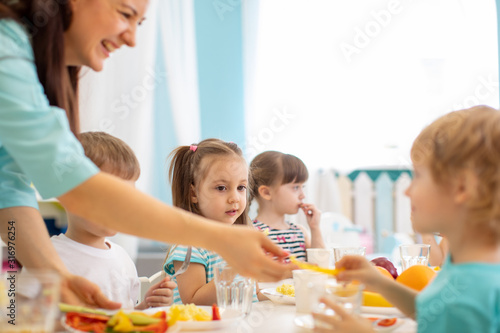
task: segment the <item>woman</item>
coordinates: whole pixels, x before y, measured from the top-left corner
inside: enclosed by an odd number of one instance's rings
[[[99,221],[102,225],[122,232],[156,240],[203,247],[216,251],[243,274],[257,278],[278,280],[290,268],[271,259],[272,255],[282,258],[286,254],[259,232],[217,224],[166,205],[130,187],[111,175],[102,173],[86,158],[76,137],[79,130],[77,92],[79,67],[86,66],[99,72],[109,54],[123,45],[134,47],[136,28],[143,20],[148,0],[0,0],[0,227],[2,238],[6,240],[9,221],[14,221],[16,232],[16,257],[28,268],[56,269],[63,277],[63,301],[112,308],[119,306],[103,297],[97,287],[86,280],[69,274],[53,248],[38,210],[35,195],[30,185],[32,181],[43,197],[57,197],[67,210],[88,220]]]

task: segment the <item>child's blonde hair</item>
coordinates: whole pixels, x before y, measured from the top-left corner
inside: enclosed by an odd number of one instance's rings
[[[140,175],[140,165],[132,149],[122,140],[104,132],[84,132],[79,135],[79,139],[84,149],[85,155],[98,167],[104,171],[112,174],[126,180],[137,180]]]
[[[258,188],[263,185],[270,186],[288,184],[293,182],[302,183],[307,181],[308,177],[308,171],[303,161],[294,155],[286,154],[276,151],[265,151],[254,158],[250,165],[251,181],[250,202],[255,198],[259,197]]]
[[[496,242],[500,242],[500,111],[487,106],[476,106],[471,108],[449,113],[439,118],[423,130],[416,139],[411,150],[411,155],[413,162],[423,164],[428,166],[436,183],[442,185],[446,185],[462,171],[467,170],[473,172],[478,181],[473,198],[468,203],[469,212],[468,218],[475,223],[474,227],[490,232],[492,239]]]
[[[241,150],[234,142],[225,142],[221,140],[212,138],[201,141],[199,144],[194,144],[190,146],[181,146],[175,149],[169,156],[171,159],[169,170],[169,178],[172,189],[172,193],[173,205],[188,211],[201,215],[197,204],[192,202],[191,191],[191,185],[196,186],[205,177],[211,162],[221,158],[229,157],[239,159],[246,164]],[[248,199],[244,212],[236,219],[235,224],[249,225],[248,208]],[[202,166],[202,161],[208,159],[213,159],[205,162]]]

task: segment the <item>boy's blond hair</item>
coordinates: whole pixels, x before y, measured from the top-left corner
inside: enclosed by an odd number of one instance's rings
[[[85,132],[80,134],[79,138],[87,157],[103,171],[114,175],[126,180],[137,180],[140,175],[140,165],[132,149],[122,140],[104,132]]]
[[[463,170],[472,171],[477,179],[477,187],[473,196],[468,203],[469,212],[468,219],[475,223],[474,227],[480,228],[486,232],[491,233],[491,238],[496,242],[500,242],[500,111],[487,106],[477,106],[449,113],[439,118],[423,130],[415,140],[411,152],[411,156],[414,163],[421,163],[428,166],[436,183],[446,185]]]

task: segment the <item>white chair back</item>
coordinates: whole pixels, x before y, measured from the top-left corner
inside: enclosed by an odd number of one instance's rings
[[[360,235],[362,231],[361,227],[354,225],[352,221],[341,213],[330,212],[326,212],[321,214],[321,220],[320,225],[325,245],[327,248],[340,247],[356,247],[361,246],[361,239]]]

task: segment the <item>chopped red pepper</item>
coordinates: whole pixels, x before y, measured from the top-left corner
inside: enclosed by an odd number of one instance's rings
[[[133,331],[144,332],[163,333],[167,331],[168,325],[166,321],[162,321],[155,324],[148,325],[144,326],[135,326],[133,327]]]
[[[220,314],[219,309],[215,303],[212,306],[212,319],[213,321],[217,320],[221,320],[221,318]]]
[[[386,318],[381,320],[376,324],[379,326],[386,327],[391,326],[395,324],[397,320],[397,318]]]
[[[88,323],[95,322],[102,322],[106,323],[109,319],[110,317],[108,316],[95,314],[83,313],[72,312],[68,312],[67,314],[66,312],[66,320],[69,321],[76,319],[80,320],[80,321]]]
[[[77,330],[86,332],[103,333],[106,329],[106,324],[110,317],[107,316],[92,314],[70,312],[66,314],[66,323],[71,327]]]

